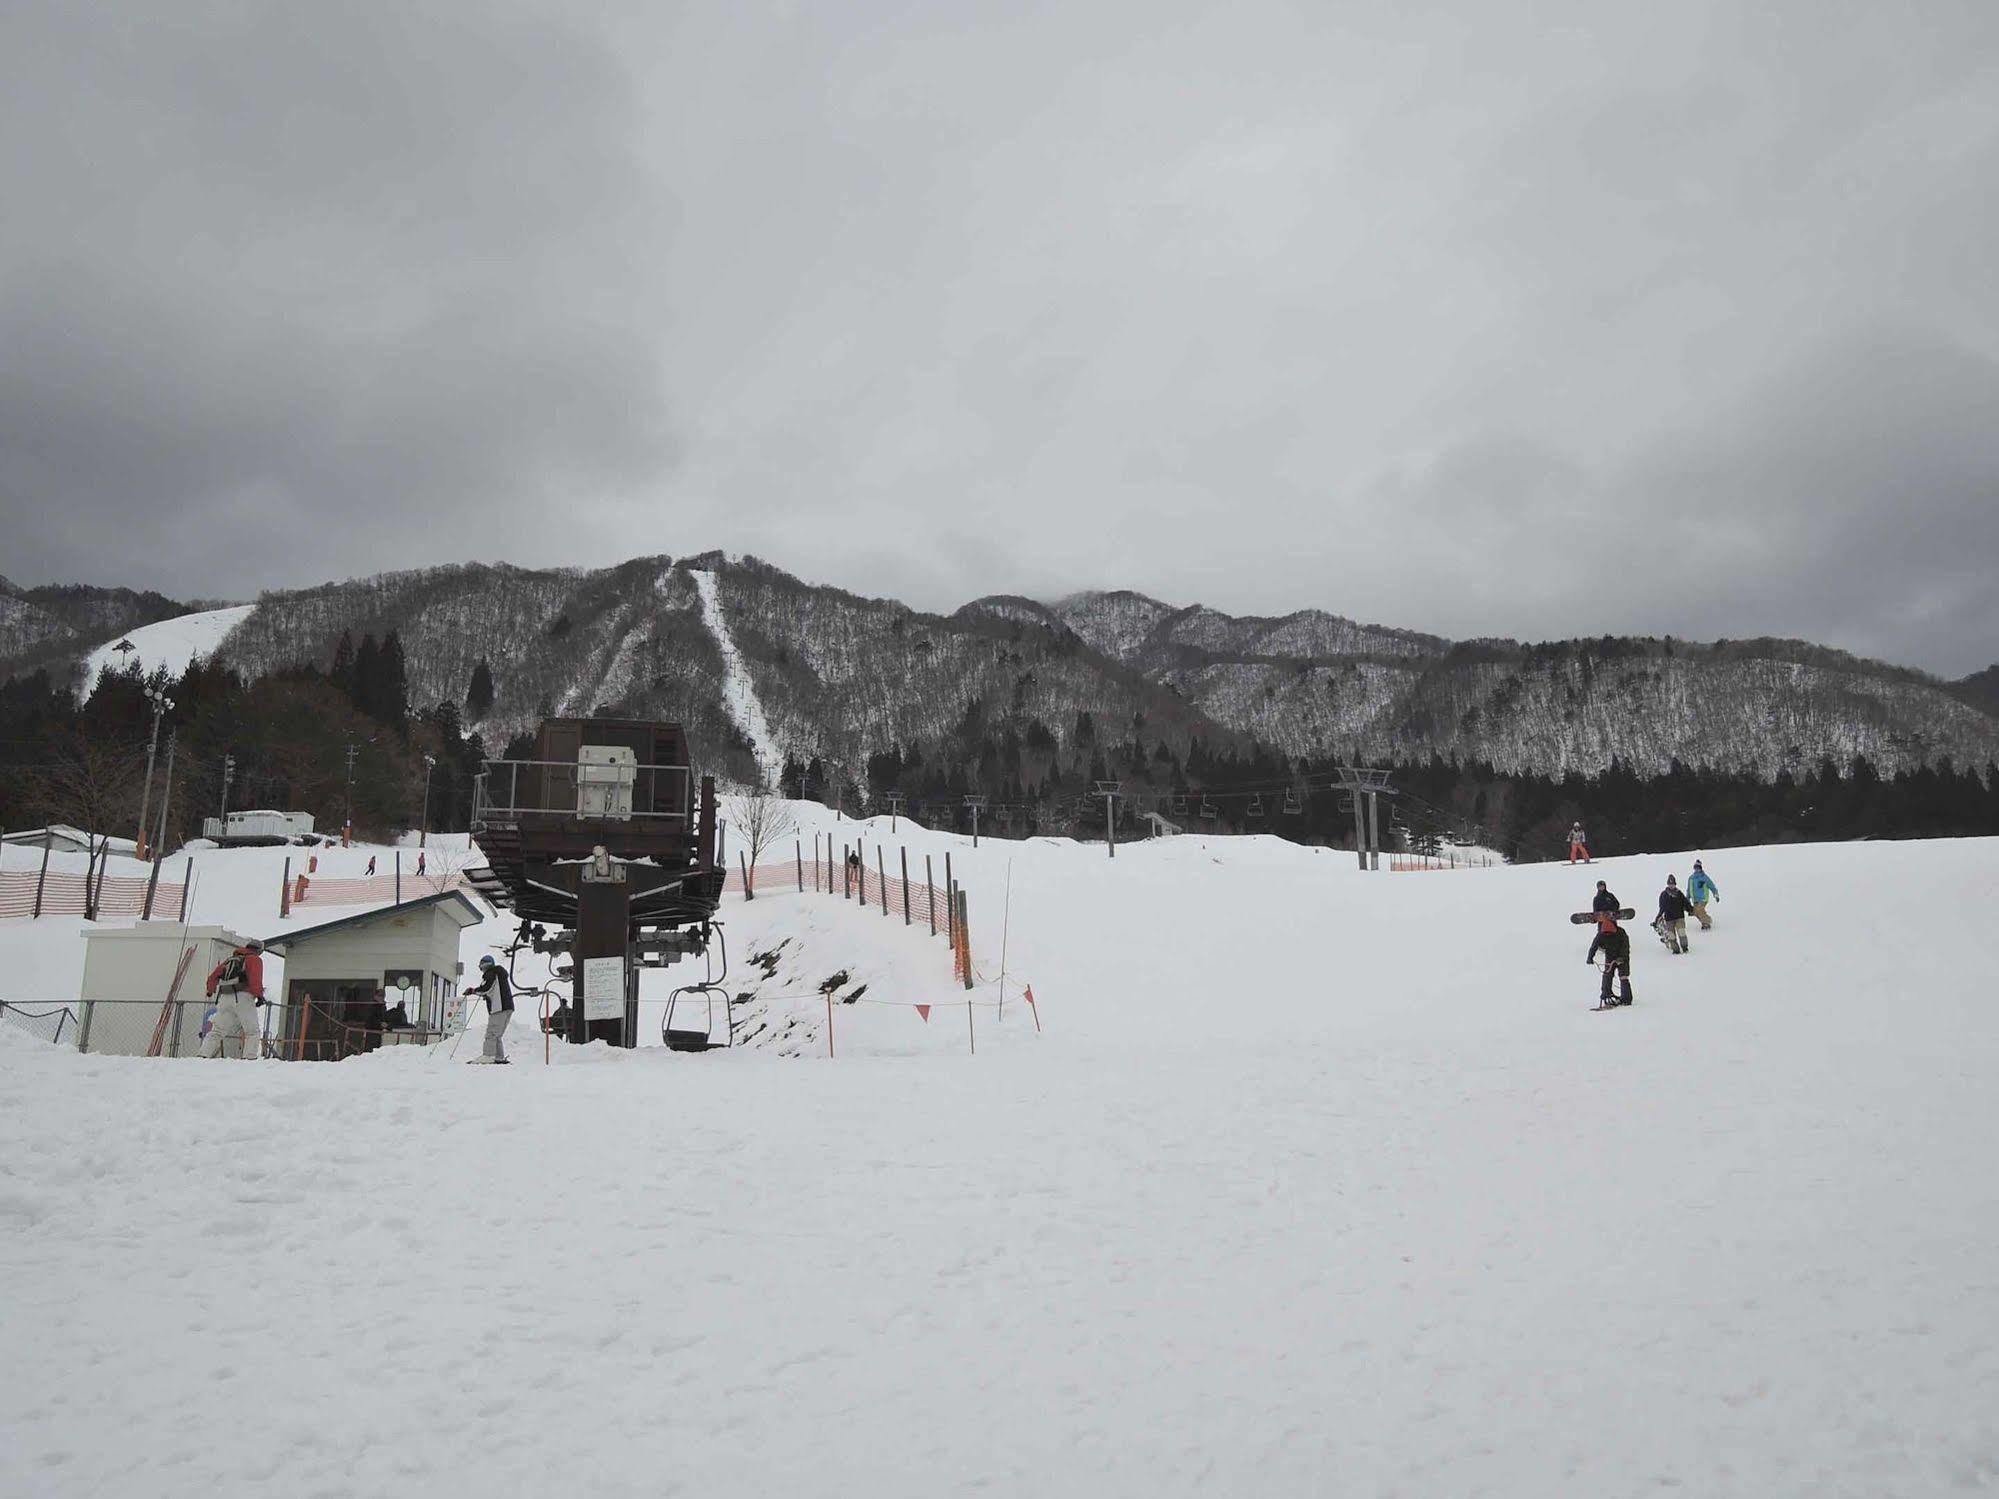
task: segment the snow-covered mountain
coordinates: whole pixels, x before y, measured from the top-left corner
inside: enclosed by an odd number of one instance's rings
[[[682,720],[722,775],[745,781],[790,755],[860,770],[870,753],[979,737],[990,723],[1038,724],[1065,744],[1086,712],[1102,730],[1183,751],[1197,737],[1216,749],[1254,739],[1291,755],[1456,756],[1508,771],[1596,772],[1617,758],[1642,774],[1681,763],[1765,774],[1864,755],[1885,773],[1949,757],[1960,766],[1999,761],[1999,708],[1976,678],[1956,684],[1796,641],[1694,642],[1609,637],[1534,645],[1502,640],[1460,642],[1309,610],[1278,617],[1238,616],[1122,591],[1083,593],[1048,604],[1012,595],[981,598],[945,617],[803,581],[765,562],[710,553],[689,558],[647,557],[595,571],[464,564],[265,594],[219,645],[222,657],[251,676],[305,663],[329,667],[341,635],[398,633],[407,663],[412,708],[465,701],[475,666],[489,664],[495,701],[478,725],[495,746],[548,713],[611,712]],[[16,590],[0,594],[18,639],[53,639]]]
[[[0,576],[0,680],[42,668],[57,670],[74,665],[90,649],[112,642],[133,629],[194,611],[199,606],[176,602],[154,592],[72,585],[23,588]]]

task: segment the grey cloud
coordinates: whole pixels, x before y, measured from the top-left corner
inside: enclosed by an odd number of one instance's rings
[[[175,6],[172,12],[17,6],[0,24],[0,93],[41,129],[1,139],[0,353],[0,479],[9,575],[155,583],[192,594],[472,555],[571,563],[723,545],[853,588],[947,609],[973,593],[1125,586],[1244,612],[1315,607],[1452,634],[1799,634],[1956,673],[1995,657],[1991,372],[1999,353],[1999,208],[1983,185],[1999,174],[1999,8],[1978,0],[1644,4],[1171,3],[720,4],[581,10],[373,4],[350,8]],[[219,535],[240,552],[239,583],[207,579]]]

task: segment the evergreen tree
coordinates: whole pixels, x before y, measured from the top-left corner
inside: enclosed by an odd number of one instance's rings
[[[491,710],[495,697],[495,686],[488,662],[482,657],[474,666],[466,698],[466,714],[470,722],[481,722]]]

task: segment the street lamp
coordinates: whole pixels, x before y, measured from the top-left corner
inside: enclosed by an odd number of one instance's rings
[[[427,846],[428,803],[430,797],[431,775],[436,762],[434,757],[426,752],[422,757],[426,772],[422,818],[420,826],[420,848]]]
[[[157,747],[158,733],[163,716],[172,711],[174,704],[162,685],[155,683],[147,686],[144,695],[152,705],[153,713],[148,753],[147,770],[135,849],[141,859],[146,858],[148,853],[147,820]]]

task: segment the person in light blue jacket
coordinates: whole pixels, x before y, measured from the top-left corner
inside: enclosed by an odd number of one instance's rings
[[[1686,885],[1685,893],[1692,911],[1703,930],[1711,929],[1713,923],[1706,909],[1710,902],[1718,902],[1718,888],[1704,870],[1701,861],[1697,859],[1693,865],[1693,871]]]

